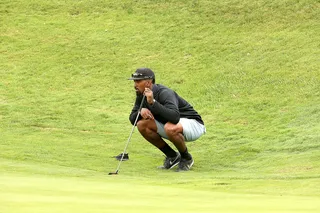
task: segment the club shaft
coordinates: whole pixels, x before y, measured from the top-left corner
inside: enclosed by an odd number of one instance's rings
[[[134,123],[129,136],[127,140],[127,142],[123,151],[121,158],[119,162],[115,173],[119,173],[118,172],[120,168],[121,162],[123,161],[124,155],[125,154],[130,141],[135,128],[137,122],[141,111],[141,107],[142,108],[145,97],[144,95],[141,102],[141,103],[138,110],[138,114],[137,115]]]

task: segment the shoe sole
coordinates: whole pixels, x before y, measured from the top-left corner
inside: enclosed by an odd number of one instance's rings
[[[173,168],[179,164],[179,162],[177,162],[177,163],[172,165],[170,168],[166,168],[163,166],[159,166],[157,167],[158,169],[169,170]]]
[[[194,161],[192,158],[192,163],[191,163],[189,167],[188,165],[188,170],[186,170],[178,168],[176,171],[178,172],[185,171],[189,171],[192,167],[194,163]]]
[[[180,158],[180,160],[175,163],[170,167],[168,168],[163,167],[165,166],[159,166],[158,169],[164,169],[169,170],[173,168],[179,164],[181,160],[181,157],[179,154],[175,160],[178,160],[176,159]]]

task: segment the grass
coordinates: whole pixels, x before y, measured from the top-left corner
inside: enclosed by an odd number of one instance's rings
[[[233,211],[254,212],[258,211],[265,212],[301,212],[308,211],[312,212],[318,209],[319,205],[314,197],[286,196],[277,195],[275,196],[266,195],[244,194],[186,189],[182,188],[174,189],[170,186],[158,186],[141,184],[134,181],[125,179],[120,180],[106,177],[92,179],[88,178],[84,179],[60,177],[56,178],[48,177],[46,178],[34,176],[32,178],[23,176],[1,176],[1,181],[6,182],[4,196],[4,212],[10,212],[13,207],[16,212],[106,212],[124,212],[128,211],[139,212],[145,212],[149,211],[160,212],[193,212],[197,211],[204,212],[235,212]],[[131,187],[133,183],[136,187]]]
[[[0,3],[1,28],[0,39],[0,136],[0,197],[0,212],[40,212],[72,211],[83,212],[126,211],[127,207],[136,207],[136,212],[165,210],[172,211],[181,203],[179,211],[216,212],[253,211],[278,212],[318,212],[320,173],[320,142],[319,45],[319,2],[315,0],[242,1],[182,1],[178,0],[162,1],[99,1],[45,1],[5,0]],[[131,129],[128,118],[134,99],[133,83],[126,80],[136,68],[141,66],[150,67],[156,72],[157,82],[173,88],[193,105],[201,114],[206,124],[207,134],[188,146],[195,159],[195,164],[191,172],[181,174],[170,171],[159,171],[155,168],[162,162],[163,156],[135,132],[129,145],[130,161],[122,163],[119,176],[110,177],[105,174],[116,169],[117,163],[112,157],[122,151]],[[186,195],[190,200],[186,201],[179,194]]]

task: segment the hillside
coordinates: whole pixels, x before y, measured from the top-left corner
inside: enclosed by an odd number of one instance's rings
[[[206,1],[161,0],[128,1],[99,0],[75,1],[3,0],[0,4],[1,25],[0,70],[0,172],[8,176],[45,176],[91,178],[104,179],[107,173],[114,170],[118,162],[111,158],[122,151],[131,129],[128,118],[134,99],[133,83],[126,79],[139,67],[149,67],[155,71],[157,83],[171,87],[192,104],[202,116],[206,124],[207,134],[197,141],[188,145],[196,161],[192,171],[183,174],[159,171],[155,168],[164,160],[162,154],[144,141],[136,130],[129,145],[130,160],[122,164],[119,180],[138,182],[160,186],[240,193],[278,194],[319,196],[320,164],[320,65],[319,61],[320,51],[319,0],[279,0],[275,1],[249,0]]]

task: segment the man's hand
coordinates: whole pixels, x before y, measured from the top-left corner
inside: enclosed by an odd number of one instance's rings
[[[150,110],[146,108],[142,108],[140,114],[144,119],[149,119],[154,120],[154,117]]]
[[[152,105],[154,103],[154,99],[152,90],[149,88],[145,88],[144,95],[146,96],[147,100],[148,103]]]

